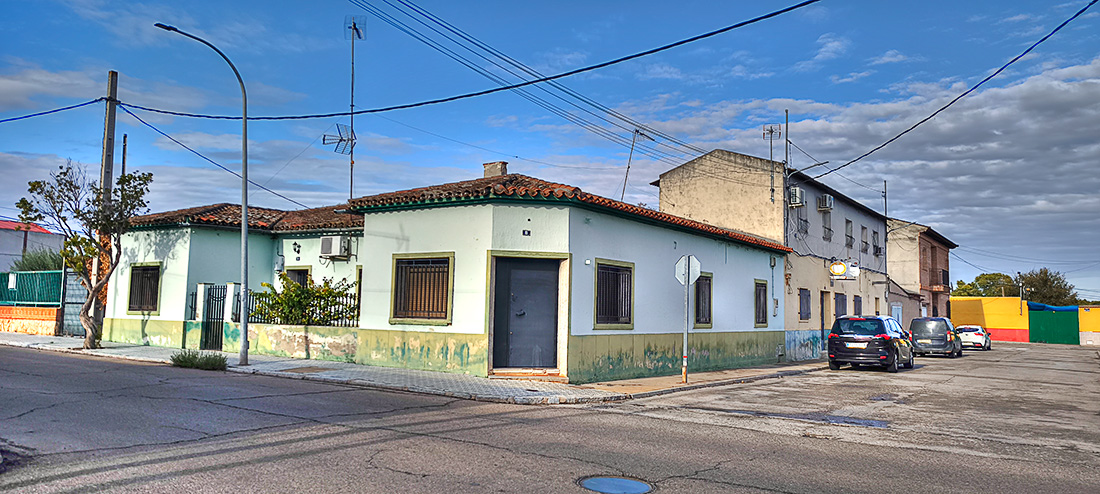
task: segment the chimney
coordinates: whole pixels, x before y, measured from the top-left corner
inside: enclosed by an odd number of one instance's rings
[[[508,174],[507,169],[507,162],[502,161],[483,163],[484,171],[484,178],[506,175]]]

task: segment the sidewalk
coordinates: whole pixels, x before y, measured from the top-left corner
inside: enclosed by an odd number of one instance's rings
[[[688,390],[796,375],[827,368],[825,362],[817,361],[795,364],[779,364],[723,371],[689,373],[689,384],[680,384],[680,375],[634,379],[578,385],[526,380],[492,379],[459,374],[362,365],[318,360],[309,360],[249,354],[249,366],[237,366],[238,354],[225,353],[230,365],[227,371],[232,372],[355,385],[379,389],[439,395],[471,400],[523,404],[566,404],[608,402],[647,397]],[[82,338],[31,335],[16,333],[0,332],[0,345],[157,363],[168,363],[177,349],[107,342],[103,342],[104,349],[81,350]]]

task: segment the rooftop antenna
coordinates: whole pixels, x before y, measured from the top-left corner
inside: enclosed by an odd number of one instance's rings
[[[351,70],[349,126],[345,141],[349,143],[345,146],[349,159],[349,199],[354,198],[354,148],[355,142],[354,123],[355,63],[355,41],[364,39],[363,31],[367,22],[366,16],[346,15],[344,23],[344,35],[346,39],[351,41]],[[336,152],[345,153],[341,149],[341,145],[338,142]],[[342,131],[340,136],[346,136]]]
[[[635,129],[633,135],[632,142],[624,179],[624,183],[620,199],[621,203],[625,197],[625,190],[627,186],[627,182],[629,175],[629,171],[631,163],[633,151],[635,146],[636,141],[639,136],[645,139],[655,142],[653,138],[647,135],[638,129]]]
[[[333,135],[325,134],[322,141],[324,145],[335,145],[334,152],[341,154],[352,155],[354,144],[356,139],[353,129],[347,125],[336,123],[338,135]]]
[[[771,202],[775,203],[775,171],[773,155],[773,144],[774,140],[779,139],[782,135],[782,127],[778,124],[769,124],[763,126],[763,139],[769,141],[769,157],[771,173]]]

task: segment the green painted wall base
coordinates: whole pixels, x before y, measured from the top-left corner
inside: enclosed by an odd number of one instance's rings
[[[172,348],[184,348],[185,325],[191,322],[138,319],[105,318],[102,339],[106,341]],[[195,334],[194,349],[198,344],[197,333]]]
[[[570,383],[583,383],[677,374],[681,372],[682,356],[682,334],[629,334],[614,333],[605,335],[571,336],[568,345],[568,378]],[[785,346],[785,335],[783,331],[754,331],[730,333],[694,333],[689,336],[689,372],[720,370],[776,363],[776,350]]]

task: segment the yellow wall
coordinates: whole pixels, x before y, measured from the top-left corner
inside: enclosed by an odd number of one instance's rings
[[[1081,306],[1078,311],[1079,317],[1079,331],[1084,332],[1100,332],[1100,306]]]
[[[975,324],[986,328],[1027,330],[1029,326],[1029,317],[1026,303],[1017,298],[1011,297],[957,297],[953,296],[950,300],[951,304],[951,320],[954,325]]]

